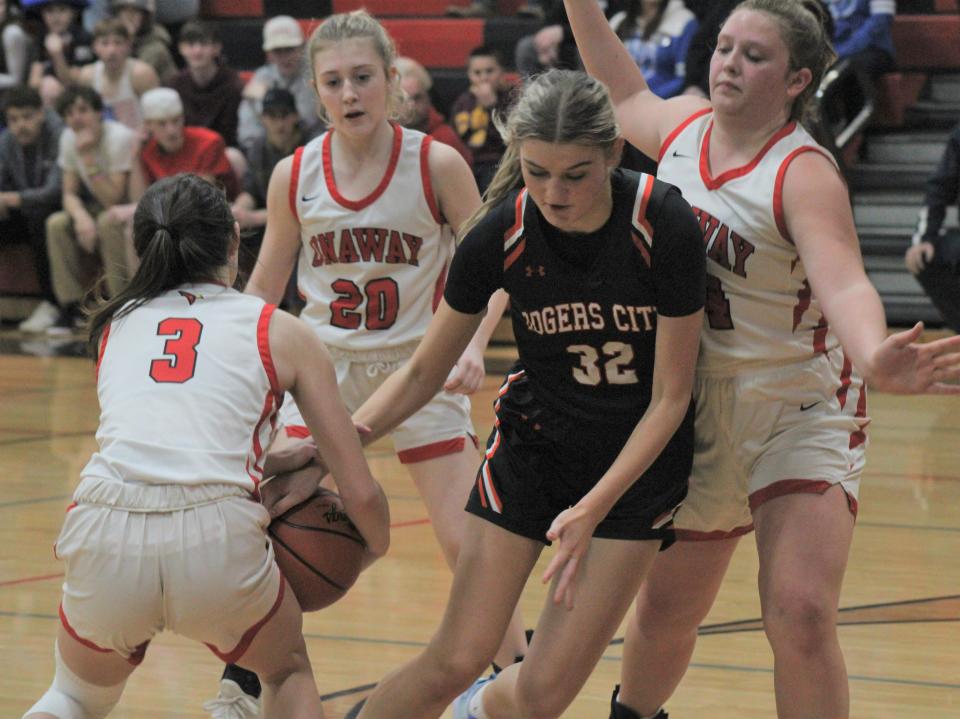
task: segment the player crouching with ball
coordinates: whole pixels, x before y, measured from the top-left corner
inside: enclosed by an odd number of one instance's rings
[[[222,661],[243,663],[262,678],[264,716],[313,719],[324,716],[302,634],[302,613],[277,566],[266,533],[270,515],[256,499],[263,476],[306,464],[315,449],[308,445],[265,459],[283,392],[291,391],[337,484],[345,509],[365,540],[370,559],[384,555],[390,542],[387,500],[365,463],[356,431],[340,398],[330,357],[316,335],[301,322],[260,299],[231,289],[237,274],[239,228],[221,191],[197,176],[181,174],[154,184],[139,202],[134,218],[134,243],[141,264],[126,290],[99,306],[90,319],[90,347],[97,359],[97,383],[101,412],[97,438],[99,448],[85,468],[54,550],[66,563],[53,684],[25,716],[31,718],[84,719],[104,717],[112,710],[155,633],[165,628],[205,643]]]

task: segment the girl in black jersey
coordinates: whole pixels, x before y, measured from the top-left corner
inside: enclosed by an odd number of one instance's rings
[[[464,538],[448,608],[438,631],[423,654],[383,680],[366,703],[360,717],[438,717],[458,694],[454,717],[558,717],[576,696],[619,625],[645,573],[668,533],[672,515],[684,496],[692,458],[691,391],[704,298],[705,262],[700,231],[691,211],[676,189],[647,176],[616,169],[622,146],[609,97],[601,84],[581,73],[553,70],[527,86],[502,131],[508,150],[452,264],[444,298],[418,351],[355,413],[354,420],[371,427],[370,442],[414,412],[435,393],[480,322],[489,296],[500,287],[508,291],[520,359],[498,394],[495,425],[467,507]],[[559,544],[542,580],[554,582],[525,661],[469,687],[493,656],[527,579],[546,543]]]

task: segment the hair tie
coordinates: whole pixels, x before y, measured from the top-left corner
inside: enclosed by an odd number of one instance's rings
[[[172,237],[172,233],[169,227],[163,224],[158,223],[157,226],[157,231],[164,231],[171,235]]]

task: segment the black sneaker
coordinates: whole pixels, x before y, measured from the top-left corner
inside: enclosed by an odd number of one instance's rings
[[[81,309],[79,303],[70,303],[61,308],[57,317],[53,324],[46,329],[46,333],[50,335],[69,335],[80,329],[83,325],[84,317]]]
[[[641,716],[635,711],[617,701],[617,697],[620,689],[620,685],[616,685],[611,696],[611,709],[609,719],[641,719]],[[668,715],[662,708],[651,719],[668,719]]]

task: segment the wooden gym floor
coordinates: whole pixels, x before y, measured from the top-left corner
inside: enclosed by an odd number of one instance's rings
[[[871,449],[861,493],[861,509],[843,594],[840,634],[848,665],[854,717],[865,719],[960,718],[960,398],[905,398],[871,395]],[[0,717],[19,717],[50,684],[62,568],[50,551],[79,473],[93,449],[98,413],[92,364],[77,357],[10,355],[23,347],[7,332],[0,343],[0,502]],[[450,582],[419,497],[385,441],[370,449],[370,462],[391,500],[394,529],[391,555],[366,572],[346,598],[328,609],[305,617],[305,635],[329,718],[342,719],[382,675],[421,649],[441,616]],[[672,718],[748,719],[774,716],[772,657],[760,627],[755,582],[758,561],[751,537],[742,540],[718,600],[703,628],[690,671],[668,706]],[[216,693],[221,664],[206,648],[168,633],[156,638],[113,715],[119,718],[205,717],[200,705]],[[620,647],[616,640],[565,717],[605,719],[612,685],[618,680]],[[491,400],[510,349],[490,358],[496,366],[473,403],[477,430],[485,438],[492,420]],[[535,578],[523,598],[523,610],[532,627],[545,594]],[[42,355],[55,351],[41,340],[24,348]]]

